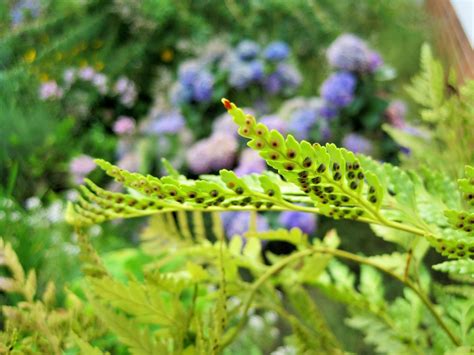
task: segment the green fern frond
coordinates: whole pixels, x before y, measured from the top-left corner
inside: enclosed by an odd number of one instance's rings
[[[357,219],[362,216],[376,220],[383,199],[384,193],[379,181],[373,173],[365,171],[353,153],[343,148],[338,148],[333,144],[328,144],[324,147],[317,144],[312,145],[306,141],[298,142],[289,134],[286,139],[276,130],[269,131],[263,123],[257,123],[254,117],[245,113],[228,100],[224,99],[222,101],[235,122],[239,127],[239,135],[249,139],[248,146],[257,151],[266,160],[267,164],[277,170],[280,175],[300,188],[303,193],[310,197],[320,213],[335,218],[350,218]]]
[[[451,273],[459,275],[467,275],[474,278],[474,260],[470,259],[463,259],[459,260],[447,261],[433,266],[433,269],[444,272]]]

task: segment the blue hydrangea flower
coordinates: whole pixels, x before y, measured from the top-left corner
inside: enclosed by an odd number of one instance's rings
[[[255,173],[262,173],[266,168],[266,163],[262,157],[260,157],[259,153],[251,149],[247,149],[243,150],[240,156],[239,164],[234,171],[237,176],[241,176],[250,174]]]
[[[260,45],[257,43],[253,41],[249,40],[243,40],[238,44],[236,48],[236,52],[239,58],[246,61],[254,59],[257,57],[260,51]]]
[[[225,212],[221,214],[223,225],[227,238],[231,238],[236,235],[241,236],[248,231],[250,222],[250,212]],[[262,215],[257,215],[257,231],[265,231],[269,229],[269,225],[267,220]]]
[[[247,88],[253,80],[253,74],[251,66],[244,62],[238,61],[230,68],[229,79],[229,84],[236,89],[241,90]]]
[[[342,108],[347,106],[352,103],[357,83],[357,80],[355,76],[349,72],[337,72],[328,77],[321,87],[321,94],[322,98],[332,105],[337,108]]]
[[[20,0],[15,4],[11,10],[10,15],[13,25],[15,26],[19,25],[25,21],[25,18],[31,17],[32,18],[37,18],[40,14],[41,8],[41,4],[39,0]]]
[[[193,98],[198,102],[209,102],[212,98],[214,82],[214,78],[210,72],[206,71],[201,71],[196,78],[192,85],[193,91]]]
[[[178,72],[178,77],[180,82],[185,86],[192,86],[193,84],[196,80],[199,74],[202,69],[202,64],[195,60],[184,61],[179,67]]]
[[[298,140],[308,139],[311,130],[315,124],[318,118],[318,112],[314,108],[308,107],[296,110],[292,115],[289,124],[289,130]]]
[[[366,138],[361,135],[354,133],[350,133],[345,136],[342,141],[342,146],[351,151],[356,153],[369,154],[373,153],[373,146],[371,142]]]
[[[281,225],[287,229],[297,228],[301,229],[304,233],[309,235],[313,234],[316,230],[317,224],[317,217],[315,214],[302,212],[292,211],[286,211],[281,213],[278,220]]]
[[[175,82],[171,88],[170,93],[170,99],[171,103],[175,106],[179,106],[183,104],[188,103],[192,100],[193,96],[193,92],[192,87],[182,85],[180,82]]]
[[[288,45],[284,42],[280,41],[276,41],[271,43],[265,48],[264,52],[264,56],[266,60],[277,62],[287,59],[290,53],[290,49]]]
[[[258,81],[263,79],[264,75],[264,65],[262,61],[258,60],[254,60],[249,63],[252,73],[252,80],[254,81]]]
[[[376,71],[379,68],[384,64],[383,60],[381,56],[378,52],[374,51],[371,51],[369,55],[369,71],[372,72]]]
[[[282,63],[278,65],[276,72],[280,77],[285,89],[292,90],[296,88],[301,84],[302,80],[301,74],[299,72],[293,65]]]
[[[174,134],[179,132],[185,125],[185,120],[181,113],[177,111],[167,111],[169,112],[164,112],[158,115],[155,119],[150,122],[148,127],[147,132],[160,135],[163,134]]]
[[[348,71],[363,72],[369,70],[370,56],[370,51],[366,43],[358,37],[352,34],[342,34],[331,44],[326,53],[329,64],[336,69]]]

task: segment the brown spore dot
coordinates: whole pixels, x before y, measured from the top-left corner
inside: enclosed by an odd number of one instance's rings
[[[274,204],[270,202],[267,202],[266,205],[266,207],[270,209],[272,207],[273,207]]]
[[[347,196],[342,196],[341,198],[342,202],[346,203],[349,202],[350,198]]]
[[[216,190],[211,190],[209,193],[211,197],[217,197],[218,195],[218,191]]]
[[[371,203],[376,203],[377,202],[377,198],[375,196],[371,196],[369,200]]]
[[[350,163],[346,163],[346,169],[348,170],[352,170],[352,164]]]
[[[172,191],[169,191],[169,195],[172,196],[176,196],[177,194],[178,193],[174,190],[170,190]]]
[[[322,162],[322,165],[321,163],[317,169],[318,174],[319,173],[323,173],[326,169],[325,163],[324,165]]]
[[[227,187],[233,189],[235,186],[236,185],[235,182],[231,181],[227,183]]]
[[[352,164],[354,170],[358,170],[360,168],[360,164],[358,162],[354,162],[353,165]]]
[[[333,179],[336,181],[337,181],[341,180],[342,176],[340,172],[338,171],[333,175]]]
[[[321,181],[321,177],[318,176],[314,178],[310,181],[314,184],[319,184]]]
[[[204,198],[200,197],[196,199],[196,202],[199,203],[199,204],[204,202]]]
[[[244,194],[243,193],[244,191],[242,187],[240,187],[240,186],[236,188],[235,191],[238,195]]]
[[[287,153],[287,157],[291,159],[295,158],[296,156],[296,152],[293,150],[288,150]]]
[[[303,167],[307,168],[311,167],[312,163],[312,162],[311,158],[307,157],[303,160],[302,166],[303,164]]]
[[[194,199],[196,196],[197,195],[196,192],[189,192],[188,195],[189,198]]]
[[[465,252],[461,251],[460,251],[456,254],[460,257],[464,257],[465,256]]]
[[[353,171],[349,171],[347,174],[347,178],[351,180],[355,178],[355,173]]]
[[[285,169],[289,171],[293,171],[295,167],[295,165],[291,163],[286,163],[284,166]]]
[[[278,153],[274,152],[273,151],[270,155],[270,159],[273,160],[277,160],[279,157]]]
[[[298,173],[298,176],[301,178],[307,178],[309,174],[308,173],[307,171],[302,171]]]
[[[325,188],[324,186],[324,191],[328,193],[332,193],[334,190],[335,189],[331,186],[326,186]]]
[[[272,141],[271,142],[271,146],[275,148],[279,147],[279,142],[275,140],[274,140]]]
[[[333,201],[337,199],[337,195],[333,194],[330,194],[329,197],[329,199]]]
[[[358,186],[358,184],[354,181],[352,181],[349,186],[352,190],[356,190]]]
[[[263,205],[263,202],[259,201],[255,203],[255,207],[258,209],[259,208]]]
[[[340,169],[340,165],[338,163],[334,163],[333,166],[333,170],[336,171]]]
[[[267,195],[271,197],[275,195],[275,191],[273,189],[269,189],[267,192]]]

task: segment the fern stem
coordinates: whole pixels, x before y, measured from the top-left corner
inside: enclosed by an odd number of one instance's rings
[[[396,279],[409,288],[416,294],[425,305],[439,325],[448,336],[454,345],[460,346],[461,342],[450,330],[436,310],[434,306],[426,295],[412,282],[403,278],[390,270],[383,267],[367,258],[344,251],[336,249],[332,249],[320,247],[313,247],[292,254],[279,262],[273,265],[262,275],[255,281],[250,290],[250,293],[244,306],[242,318],[237,326],[226,336],[221,345],[224,347],[232,342],[247,322],[248,312],[252,304],[254,298],[260,287],[273,276],[290,264],[296,261],[316,253],[329,254],[337,257],[373,267]]]

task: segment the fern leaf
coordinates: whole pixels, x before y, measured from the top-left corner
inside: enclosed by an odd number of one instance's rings
[[[468,275],[474,278],[474,260],[470,259],[462,259],[460,260],[446,261],[442,263],[433,266],[433,269],[444,272],[461,275]]]

